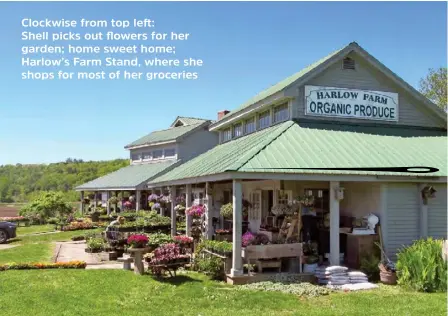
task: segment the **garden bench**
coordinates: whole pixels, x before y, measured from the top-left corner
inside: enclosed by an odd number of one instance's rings
[[[126,270],[131,270],[131,264],[134,260],[133,258],[129,257],[122,257],[117,259],[118,262],[123,262],[123,269]]]

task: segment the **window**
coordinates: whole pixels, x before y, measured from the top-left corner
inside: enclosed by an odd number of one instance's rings
[[[163,157],[163,150],[157,150],[153,151],[153,159],[159,159]]]
[[[142,154],[140,153],[134,153],[131,155],[131,159],[134,161],[140,161],[142,157]]]
[[[152,157],[151,152],[144,152],[143,155],[143,160],[150,160]]]
[[[165,149],[164,154],[165,157],[174,157],[176,153],[175,149],[173,148],[169,149]]]
[[[262,129],[268,127],[270,124],[270,111],[267,111],[260,114],[259,117],[258,121],[259,129]]]
[[[225,142],[231,140],[232,136],[232,132],[230,128],[229,129],[222,131],[222,141]]]
[[[233,136],[235,137],[239,137],[243,135],[243,128],[242,123],[240,123],[235,125],[234,124],[233,130],[234,128],[233,132]]]
[[[343,59],[343,63],[342,68],[345,70],[355,70],[355,61],[352,59],[348,57]]]
[[[245,134],[249,134],[255,131],[256,130],[255,123],[255,118],[252,118],[245,121],[245,128],[244,132]]]
[[[274,123],[276,123],[287,120],[289,117],[288,108],[288,104],[283,104],[285,105],[281,105],[274,108]]]

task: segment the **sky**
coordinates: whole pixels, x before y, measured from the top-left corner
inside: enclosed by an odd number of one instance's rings
[[[86,160],[105,160],[128,157],[125,145],[155,130],[168,128],[178,115],[216,119],[218,111],[234,109],[261,91],[334,51],[354,41],[417,89],[420,79],[426,75],[429,68],[447,67],[447,3],[441,2],[188,2],[0,2],[0,164],[28,164],[64,161],[69,157]],[[179,58],[189,56],[203,59],[204,65],[199,69],[200,77],[196,80],[162,81],[93,81],[21,80],[22,18],[43,19],[140,19],[151,18],[157,23],[154,31],[191,33],[188,42],[176,44]],[[86,41],[76,41],[75,45],[87,45]],[[140,31],[128,27],[129,32]]]

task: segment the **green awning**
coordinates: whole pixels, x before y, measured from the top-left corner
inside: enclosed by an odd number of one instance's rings
[[[175,166],[175,161],[163,161],[154,163],[138,164],[128,166],[106,175],[83,184],[75,188],[76,191],[89,190],[93,191],[117,189],[134,189],[138,186],[149,181],[155,177]]]
[[[164,183],[182,179],[195,178],[228,172],[252,172],[275,173],[365,175],[398,175],[390,172],[353,171],[295,170],[290,168],[343,168],[366,167],[399,167],[422,166],[435,167],[440,169],[438,173],[420,174],[418,176],[447,176],[447,136],[431,137],[406,137],[378,135],[341,130],[320,129],[304,127],[293,121],[288,121],[217,146],[206,152],[162,175],[152,180],[150,184]],[[415,176],[415,173],[400,173],[399,176]]]

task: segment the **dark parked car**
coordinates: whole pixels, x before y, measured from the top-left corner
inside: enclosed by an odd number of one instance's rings
[[[4,243],[9,239],[15,238],[16,236],[16,229],[17,225],[15,223],[7,222],[2,222],[4,221],[0,222],[0,244]]]

